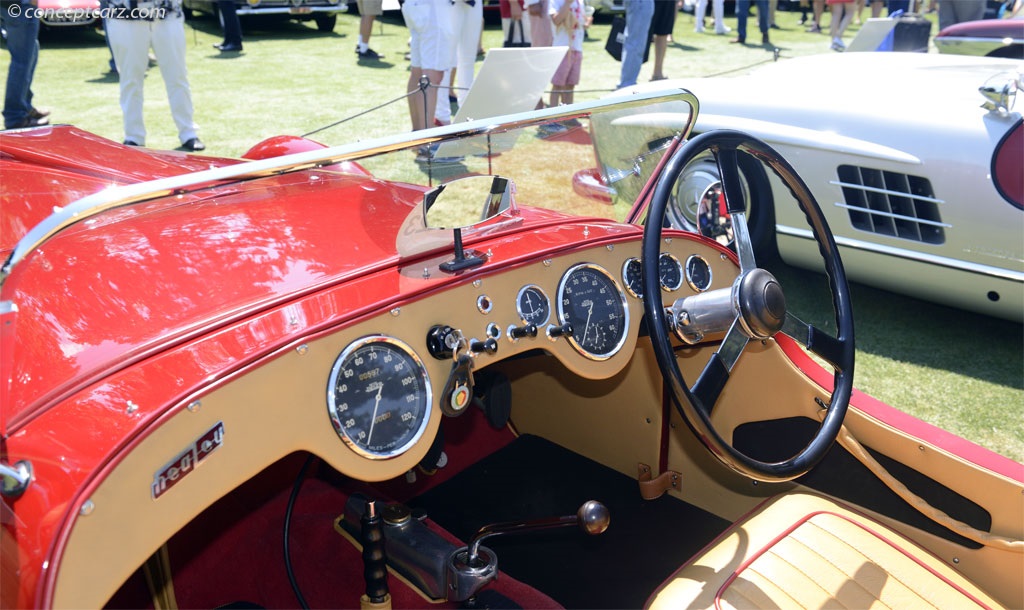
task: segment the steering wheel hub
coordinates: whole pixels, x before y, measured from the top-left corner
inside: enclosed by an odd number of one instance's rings
[[[786,316],[786,299],[782,288],[777,279],[769,272],[760,268],[756,268],[741,276],[735,286],[735,298],[740,314],[740,318],[749,335],[756,339],[768,339],[781,330]]]

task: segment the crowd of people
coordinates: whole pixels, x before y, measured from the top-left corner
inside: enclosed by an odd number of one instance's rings
[[[198,135],[186,65],[184,15],[181,0],[153,0],[144,4],[135,0],[103,0],[102,6],[115,9],[104,14],[104,27],[111,54],[111,69],[118,74],[125,146],[146,146],[146,131],[143,119],[143,80],[153,60],[159,67],[182,150],[197,152],[206,149]],[[412,130],[420,130],[451,121],[451,102],[461,103],[474,80],[475,63],[482,51],[483,0],[403,0],[401,10],[409,35],[409,75],[406,86]],[[550,105],[571,104],[582,74],[584,41],[594,12],[583,0],[499,0],[505,46],[567,47],[566,53],[551,80]],[[48,124],[50,112],[33,106],[32,80],[38,55],[39,15],[29,9],[35,0],[0,0],[10,62],[3,113],[5,130]],[[683,0],[624,0],[625,22],[621,48],[620,88],[635,85],[652,46],[654,51],[652,80],[665,79],[664,59]],[[831,48],[844,51],[843,35],[848,25],[868,7],[872,17],[908,10],[912,0],[800,0],[801,24],[810,32],[821,32],[825,8],[829,8]],[[762,45],[770,45],[770,31],[775,27],[776,0],[737,0],[735,43],[746,44],[748,16],[756,15]],[[939,11],[940,27],[983,17],[985,0],[929,0],[917,10]],[[359,61],[378,62],[382,56],[369,47],[373,23],[382,13],[382,0],[357,0],[360,17],[356,53]],[[242,52],[242,30],[232,0],[218,1],[225,40],[213,46],[223,53]],[[724,0],[711,0],[714,35],[726,35],[732,31],[724,22]],[[695,6],[695,32],[705,32],[708,0],[699,0]],[[419,158],[429,159],[434,151],[423,149]],[[413,92],[426,91],[425,100]]]

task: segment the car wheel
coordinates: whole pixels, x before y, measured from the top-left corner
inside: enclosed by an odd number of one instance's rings
[[[731,220],[725,209],[720,169],[713,155],[709,152],[696,158],[684,168],[678,180],[666,213],[671,226],[693,232],[698,232],[735,251],[735,246]],[[766,260],[773,260],[777,255],[774,231],[774,205],[769,180],[762,164],[751,156],[740,152],[738,161],[740,170],[740,186],[747,215],[750,234],[756,253]]]
[[[334,14],[318,14],[313,17],[318,31],[323,32],[331,32],[334,30],[337,20],[337,16]]]

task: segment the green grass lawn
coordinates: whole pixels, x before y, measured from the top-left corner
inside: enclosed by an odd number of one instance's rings
[[[404,94],[409,63],[402,59],[407,47],[407,33],[398,14],[387,13],[374,30],[371,46],[384,55],[382,63],[358,65],[354,51],[359,17],[342,14],[333,33],[319,33],[311,23],[243,21],[245,53],[224,57],[210,46],[221,38],[217,20],[203,16],[189,21],[187,59],[199,131],[209,154],[237,157],[262,138],[282,134],[300,135],[375,109],[317,134],[314,138],[332,144],[393,134],[410,129]],[[971,314],[860,286],[853,286],[858,346],[856,387],[928,422],[951,430],[1018,461],[1024,460],[1024,333],[1021,325]],[[101,33],[91,30],[45,31],[34,86],[37,105],[51,108],[53,122],[69,123],[119,142],[123,138],[116,77],[107,73],[108,52]],[[671,78],[739,73],[760,64],[814,53],[830,53],[828,35],[807,33],[798,25],[799,13],[779,12],[776,21],[782,29],[771,32],[774,49],[730,44],[731,35],[695,34],[693,16],[680,12],[664,70]],[[598,15],[585,46],[582,77],[576,100],[596,99],[611,91],[619,79],[619,65],[603,50],[611,19]],[[173,148],[179,146],[157,69],[151,70],[147,78],[145,110],[151,148]],[[483,37],[484,49],[501,45],[500,26],[489,22]],[[759,41],[755,18],[748,23],[750,41]],[[641,83],[651,78],[650,62],[641,70]],[[0,60],[0,68],[5,74],[9,57],[5,52]],[[856,33],[856,25],[845,34],[848,43]],[[808,273],[788,270],[801,281]]]

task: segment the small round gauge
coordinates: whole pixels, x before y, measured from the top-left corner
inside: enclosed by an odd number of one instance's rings
[[[521,288],[518,293],[516,304],[517,311],[522,321],[529,324],[533,324],[539,327],[547,322],[550,318],[551,308],[550,302],[546,294],[537,285],[528,285]]]
[[[579,264],[570,268],[563,276],[558,289],[558,315],[561,323],[569,325],[572,329],[568,337],[569,342],[583,355],[594,360],[604,360],[614,355],[624,344],[628,327],[628,312],[624,296],[612,276],[601,267],[590,264]]]
[[[372,459],[387,459],[401,454],[410,448],[422,435],[428,423],[432,401],[430,384],[427,372],[422,362],[408,345],[396,339],[379,334],[355,340],[337,358],[331,370],[327,395],[329,415],[336,432],[347,445],[362,456]]]
[[[704,258],[698,255],[692,255],[686,260],[685,269],[686,281],[691,288],[698,292],[706,291],[710,286],[712,282],[712,272],[710,266]]]
[[[678,258],[668,253],[662,252],[659,257],[659,274],[660,284],[663,289],[667,291],[674,291],[680,288],[683,282],[683,268]]]
[[[625,261],[622,268],[622,276],[624,285],[628,293],[637,298],[642,298],[643,294],[642,279],[642,267],[640,259],[632,257]]]

